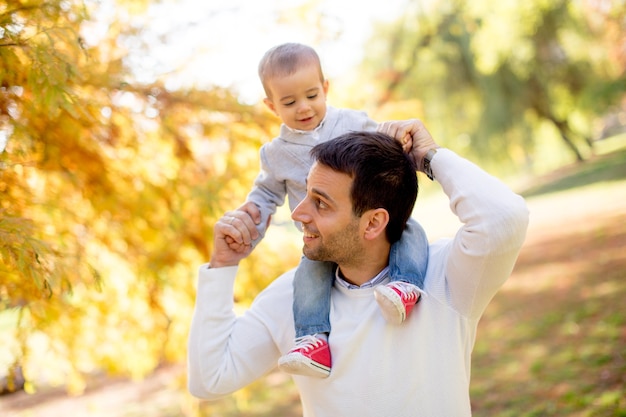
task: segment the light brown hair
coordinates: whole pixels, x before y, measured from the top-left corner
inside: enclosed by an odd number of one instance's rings
[[[308,65],[314,65],[318,68],[321,82],[324,83],[324,78],[319,57],[315,50],[309,46],[297,43],[286,43],[271,48],[265,53],[260,62],[258,68],[258,73],[267,97],[271,98],[270,90],[268,84],[270,80],[276,77],[284,77],[292,74],[302,67]]]

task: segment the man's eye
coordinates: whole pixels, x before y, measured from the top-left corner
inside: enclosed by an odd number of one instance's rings
[[[323,201],[319,199],[317,199],[316,202],[317,207],[323,209],[328,208],[328,205]]]

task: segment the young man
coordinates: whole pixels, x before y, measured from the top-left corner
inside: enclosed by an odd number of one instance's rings
[[[386,416],[403,417],[426,416],[471,416],[469,392],[471,354],[478,322],[486,306],[510,274],[524,239],[528,223],[528,212],[524,201],[498,180],[449,150],[438,147],[420,121],[384,123],[380,129],[384,134],[370,132],[350,133],[316,146],[311,153],[315,161],[308,175],[306,196],[293,212],[292,217],[303,224],[303,251],[307,258],[335,262],[330,318],[333,330],[329,337],[334,363],[329,377],[323,380],[293,376],[301,396],[304,416]],[[270,371],[278,357],[289,350],[294,333],[291,308],[293,271],[286,272],[263,291],[244,315],[237,318],[233,311],[233,287],[238,263],[251,249],[245,245],[253,221],[244,211],[233,211],[215,224],[214,249],[210,263],[200,267],[197,300],[189,340],[189,390],[198,398],[215,399],[238,390]],[[427,273],[424,284],[425,296],[402,326],[393,326],[383,319],[372,301],[376,287],[387,283],[390,247],[399,238],[413,207],[417,190],[415,167],[434,176],[450,199],[450,206],[463,225],[453,239],[441,240],[430,245]],[[407,133],[412,137],[411,152],[407,155],[395,139]],[[234,243],[226,244],[226,237],[233,239]]]

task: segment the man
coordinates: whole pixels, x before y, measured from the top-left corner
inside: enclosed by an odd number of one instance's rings
[[[293,377],[301,395],[304,416],[350,417],[375,416],[471,416],[469,393],[471,353],[479,319],[488,303],[510,274],[524,239],[528,223],[528,213],[524,201],[498,180],[447,149],[439,148],[420,120],[382,123],[379,132],[349,133],[315,147],[312,152],[315,162],[308,175],[306,196],[292,213],[292,218],[302,223],[305,255],[311,259],[335,262],[338,266],[330,278],[336,280],[332,291],[330,320],[333,328],[329,340],[333,355],[333,368],[327,380],[298,376]],[[293,338],[292,287],[293,271],[285,273],[266,288],[242,317],[236,317],[233,311],[233,288],[238,262],[249,253],[253,221],[258,215],[253,208],[228,213],[215,224],[214,248],[210,263],[200,268],[196,306],[189,339],[189,390],[198,398],[215,399],[240,389],[273,369],[279,357],[290,349]],[[410,316],[402,326],[390,325],[372,301],[376,287],[388,282],[389,248],[399,237],[413,208],[417,193],[404,191],[416,189],[415,167],[434,176],[450,199],[450,207],[464,224],[454,238],[431,243],[422,300],[414,307],[420,312]],[[404,139],[407,135],[411,137],[408,155],[393,138]]]

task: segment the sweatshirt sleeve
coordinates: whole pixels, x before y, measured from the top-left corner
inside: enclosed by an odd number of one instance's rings
[[[448,244],[448,256],[444,258],[445,265],[441,265],[445,272],[445,286],[440,296],[444,298],[462,315],[472,319],[479,318],[490,301],[511,273],[525,238],[529,217],[527,206],[522,197],[514,193],[502,182],[484,171],[469,161],[460,157],[450,150],[442,148],[437,151],[431,163],[435,177],[449,198],[451,211],[458,217],[462,224],[455,237]]]
[[[274,368],[280,355],[273,336],[282,334],[280,330],[268,327],[267,323],[276,323],[274,314],[286,314],[278,308],[272,308],[277,304],[292,306],[285,303],[276,303],[275,297],[289,296],[291,285],[283,282],[282,290],[261,293],[251,308],[238,318],[234,312],[233,289],[237,267],[213,268],[203,265],[199,270],[196,303],[192,319],[188,343],[188,389],[195,397],[211,400],[225,396],[247,385],[261,377]]]
[[[267,227],[267,221],[270,216],[276,212],[277,207],[284,205],[287,192],[285,182],[279,178],[273,173],[272,169],[274,169],[273,164],[269,160],[269,155],[271,147],[275,145],[271,142],[262,146],[260,150],[260,171],[255,179],[253,187],[247,197],[247,200],[253,202],[259,207],[261,214],[261,220],[257,227],[260,237],[252,243],[254,245],[258,244],[265,234]]]

